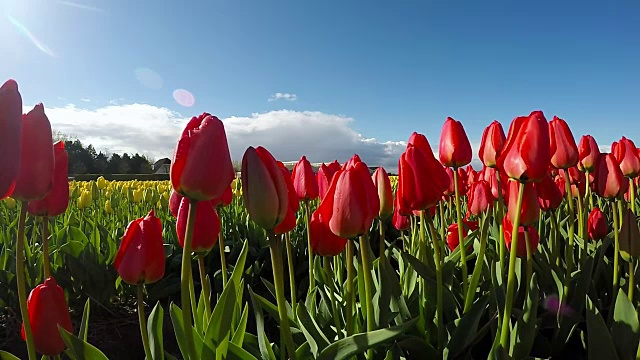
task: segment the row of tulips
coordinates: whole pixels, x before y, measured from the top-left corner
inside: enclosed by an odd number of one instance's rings
[[[469,166],[473,152],[461,123],[449,117],[444,123],[437,160],[425,135],[413,133],[398,163],[398,177],[392,181],[382,167],[371,176],[365,163],[356,154],[344,164],[323,165],[316,175],[304,156],[291,173],[263,147],[247,148],[242,160],[242,202],[251,221],[265,231],[270,251],[273,284],[265,280],[276,301],[275,306],[249,289],[258,331],[254,338],[246,335],[248,304],[243,304],[243,271],[246,247],[232,271],[227,271],[220,211],[234,201],[234,173],[222,121],[206,113],[190,120],[177,143],[171,169],[172,192],[167,209],[176,219],[176,232],[182,252],[180,306],[170,304],[176,337],[184,359],[274,357],[276,352],[289,358],[347,358],[360,354],[370,359],[385,354],[390,358],[424,355],[455,357],[487,338],[492,338],[485,356],[521,358],[535,352],[534,341],[540,341],[543,327],[536,319],[541,305],[554,314],[553,352],[559,352],[574,333],[585,307],[589,355],[634,356],[638,350],[638,319],[635,313],[635,274],[640,234],[635,217],[637,177],[640,172],[640,151],[626,137],[613,144],[611,154],[601,154],[594,138],[586,134],[577,146],[566,121],[555,117],[549,123],[541,111],[513,119],[507,137],[498,121],[491,123],[483,134],[479,155],[484,167],[479,173]],[[16,274],[24,337],[32,360],[36,351],[55,358],[66,348],[71,358],[90,346],[72,331],[64,294],[51,275],[45,246],[44,283],[35,287],[27,302],[24,275],[24,225],[27,212],[45,219],[65,211],[69,202],[66,153],[60,143],[51,146],[51,128],[41,105],[23,116],[17,84],[10,80],[0,89],[0,123],[12,132],[5,139],[23,139],[20,144],[2,139],[0,146],[21,155],[2,159],[8,170],[0,180],[0,193],[21,202],[16,245]],[[162,351],[162,336],[156,333],[160,304],[153,311],[148,325],[144,309],[145,286],[165,277],[163,225],[153,210],[128,224],[113,264],[122,281],[136,287],[140,330],[147,359],[171,357]],[[293,263],[295,245],[307,249],[309,287],[304,301],[298,301]],[[224,289],[215,301],[204,262],[218,243]],[[265,337],[262,310],[268,311],[279,322],[281,346],[270,344]],[[307,245],[293,244],[290,235],[302,221]],[[200,295],[196,296],[192,259],[198,262]],[[286,249],[290,294],[287,302],[283,244]],[[607,265],[612,269],[610,280],[595,287]],[[398,239],[388,237],[387,224],[402,232]],[[132,201],[154,200],[153,194],[136,196],[132,190]],[[377,236],[379,256],[374,259],[372,245]],[[43,224],[43,245],[48,240],[46,219]],[[610,316],[607,326],[599,312],[606,310]],[[623,274],[620,257],[630,264]],[[604,347],[599,347],[598,337],[608,338]],[[100,191],[106,187],[98,181],[94,184]],[[607,215],[612,218],[612,240]],[[538,304],[542,291],[546,304]]]

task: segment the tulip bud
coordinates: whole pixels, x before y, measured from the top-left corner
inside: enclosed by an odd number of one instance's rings
[[[603,213],[598,207],[594,207],[594,209],[590,213],[588,217],[587,228],[588,235],[590,239],[595,240],[600,240],[604,238],[609,232],[606,218]]]
[[[619,165],[623,175],[630,178],[635,178],[640,172],[640,158],[636,147],[632,140],[628,139],[623,136],[619,142],[617,147],[615,151],[612,151]]]
[[[0,191],[0,200],[5,198],[11,195],[14,189],[19,170],[21,157],[23,124],[22,117],[22,100],[21,95],[18,90],[18,84],[13,80],[7,80],[0,88],[0,130],[0,155]]]
[[[54,183],[52,189],[45,198],[28,202],[28,212],[35,216],[57,216],[63,214],[67,209],[69,202],[68,166],[68,154],[64,147],[64,142],[60,141],[53,145],[55,159],[54,174]]]
[[[602,154],[595,173],[595,191],[597,195],[604,198],[611,199],[618,198],[624,195],[629,185],[629,180],[623,176],[622,172],[615,159],[613,154]]]
[[[471,162],[472,152],[470,144],[461,122],[457,121],[450,117],[448,117],[444,124],[442,129],[439,147],[439,154],[440,160],[444,166],[457,168],[465,166]]]
[[[110,200],[106,200],[104,209],[107,214],[111,214],[113,211]]]
[[[224,125],[218,118],[204,113],[198,117],[193,117],[186,126],[177,145],[171,166],[171,181],[175,190],[188,198],[201,201],[219,198],[231,183],[235,176],[235,172],[231,160]]]
[[[327,207],[326,204],[323,208],[319,208],[312,214],[309,225],[311,247],[314,254],[321,256],[335,256],[340,254],[346,246],[347,240],[336,235],[331,231],[328,223],[330,218],[332,209]]]
[[[554,116],[551,122],[548,123],[550,143],[551,164],[555,167],[561,169],[566,169],[575,166],[578,161],[578,150],[572,133],[567,124],[564,120]]]
[[[60,354],[66,347],[58,329],[59,326],[69,332],[73,333],[73,328],[68,307],[63,289],[58,285],[53,277],[48,277],[43,284],[37,285],[31,292],[27,301],[27,309],[36,351],[46,356],[55,356]],[[24,324],[22,324],[21,334],[23,339],[26,340],[24,328]]]
[[[400,212],[398,207],[396,206],[394,210],[392,221],[394,228],[398,230],[399,231],[403,231],[409,229],[411,225],[410,218],[409,216],[404,215]]]
[[[519,186],[523,186],[524,190],[520,212],[520,224],[525,225],[530,225],[539,219],[540,207],[537,192],[533,183],[519,183],[516,181],[509,181],[509,189],[507,194],[508,198],[508,215],[511,222],[515,222],[515,218],[517,213],[517,204],[519,192]]]
[[[559,207],[563,200],[563,192],[560,191],[559,188],[554,181],[550,176],[545,176],[539,183],[535,183],[535,187],[537,195],[540,208],[544,211],[553,210]],[[562,186],[564,191],[564,179],[562,179]]]
[[[594,138],[590,134],[582,136],[578,146],[579,160],[578,164],[578,168],[583,171],[587,171],[591,172],[595,171],[596,166],[598,161],[600,157],[600,151],[598,146]]]
[[[539,244],[539,235],[534,227],[530,226],[519,226],[518,233],[518,240],[516,252],[516,256],[520,258],[527,258],[527,245],[525,236],[525,232],[527,233],[529,242],[530,250],[532,254],[536,252]],[[511,251],[513,225],[508,216],[503,219],[503,228],[505,243],[508,250]]]
[[[485,167],[495,168],[497,165],[497,158],[505,143],[506,139],[502,125],[497,120],[494,121],[484,130],[479,150],[479,157]]]
[[[272,155],[263,147],[254,148],[250,146],[245,152],[242,163],[241,179],[245,206],[252,220],[261,227],[267,230],[272,230],[283,221],[289,208],[288,191],[287,185],[283,175]]]
[[[212,249],[216,244],[221,227],[221,223],[218,215],[212,203],[208,201],[197,201],[196,216],[192,239],[192,251],[196,253],[204,253]],[[176,223],[176,230],[180,247],[184,248],[184,244],[187,226],[189,209],[189,199],[183,197],[179,208]]]
[[[299,209],[299,205],[298,196],[297,192],[292,181],[292,177],[288,170],[282,162],[278,161],[277,163],[282,173],[287,186],[287,191],[289,203],[289,207],[286,215],[283,221],[279,225],[274,228],[274,233],[277,235],[286,233],[293,230],[297,224],[297,220],[296,213]]]
[[[471,187],[469,193],[468,209],[471,214],[478,216],[488,210],[492,208],[493,202],[493,198],[490,186],[488,182],[484,180],[479,180],[474,183]]]
[[[372,176],[373,183],[377,190],[380,203],[380,208],[379,217],[383,219],[387,218],[393,214],[393,195],[391,187],[391,183],[388,175],[384,168],[380,167],[377,168]]]
[[[78,209],[84,209],[90,207],[92,201],[91,192],[84,190],[83,190],[80,196],[77,201],[77,205]]]
[[[11,198],[12,197],[8,197],[3,200],[8,209],[12,210],[15,209],[17,204],[15,199]]]
[[[447,229],[446,241],[449,248],[452,253],[459,245],[459,241],[458,224],[454,223],[449,225]],[[464,225],[463,233],[467,235],[471,232],[478,229],[478,221],[473,221],[463,220],[463,227]],[[471,244],[467,247],[467,251],[471,251],[473,245]]]
[[[294,167],[292,175],[293,185],[295,189],[298,200],[312,200],[318,198],[319,192],[317,180],[310,163],[305,156],[303,156]]]
[[[41,199],[47,195],[53,188],[55,160],[54,156],[51,126],[49,120],[44,112],[44,108],[42,104],[38,104],[27,114],[23,116],[22,147],[20,163],[21,164],[14,191],[12,195],[16,200],[28,201]]]

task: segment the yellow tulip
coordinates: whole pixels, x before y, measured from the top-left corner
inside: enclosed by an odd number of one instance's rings
[[[110,200],[106,200],[104,209],[106,213],[110,214],[114,211],[113,210],[111,206],[111,202]]]
[[[16,200],[10,197],[9,197],[5,199],[4,200],[4,201],[8,209],[12,209],[12,210],[16,208]]]
[[[133,200],[135,203],[139,203],[142,201],[143,197],[143,192],[140,190],[133,190]]]
[[[92,195],[90,191],[83,191],[78,199],[77,203],[78,209],[82,209],[86,208],[90,206],[92,201]]]

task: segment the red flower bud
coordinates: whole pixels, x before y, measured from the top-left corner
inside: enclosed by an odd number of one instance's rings
[[[596,241],[604,238],[609,232],[606,218],[601,210],[596,206],[590,213],[588,217],[587,230],[589,238]]]
[[[594,138],[590,134],[582,136],[578,146],[579,160],[578,167],[580,170],[592,172],[595,171],[596,166],[600,156],[600,151],[598,146]]]
[[[550,176],[545,176],[539,183],[535,183],[535,187],[538,198],[538,202],[540,207],[543,211],[553,210],[559,207],[563,200],[563,192],[561,192],[556,184]],[[562,185],[564,189],[564,180],[562,180]]]
[[[497,158],[503,147],[506,140],[503,128],[500,122],[494,120],[490,125],[486,127],[483,133],[479,151],[479,155],[480,159],[485,166],[493,168],[497,167]]]
[[[554,116],[551,122],[548,123],[550,143],[551,164],[555,167],[561,169],[566,169],[576,165],[578,161],[578,150],[572,133],[567,124],[564,120]]]
[[[613,154],[602,154],[598,163],[598,166],[595,173],[595,190],[596,194],[603,198],[612,199],[623,196],[629,185],[629,181],[623,174]]]
[[[640,158],[636,147],[632,140],[628,139],[623,136],[619,142],[617,147],[615,151],[612,150],[616,160],[619,165],[623,175],[630,178],[635,178],[640,172]]]
[[[165,261],[161,221],[155,215],[152,209],[145,218],[140,218],[131,222],[126,229],[114,262],[114,267],[124,282],[133,285],[141,283],[153,283],[159,280],[163,277],[165,269]]]
[[[382,167],[378,167],[375,171],[372,177],[373,182],[377,190],[379,199],[380,205],[379,217],[384,219],[392,215],[393,211],[394,203],[392,189],[389,177],[386,171]]]
[[[312,214],[309,225],[310,227],[310,241],[312,250],[316,255],[325,256],[335,256],[340,254],[346,246],[347,240],[336,235],[331,231],[328,223],[332,213],[331,202],[333,200],[327,200],[327,202],[322,205]]]
[[[57,216],[63,214],[67,209],[69,202],[68,164],[68,154],[64,147],[64,142],[60,141],[53,145],[55,159],[54,176],[54,182],[52,190],[42,199],[28,202],[28,212],[35,216]]]
[[[520,258],[527,258],[527,244],[525,241],[525,231],[527,232],[529,243],[530,248],[532,254],[536,252],[539,244],[539,235],[534,227],[530,226],[519,226],[518,233],[518,240],[516,252],[516,256]],[[511,251],[512,236],[513,226],[512,222],[509,220],[509,216],[505,216],[503,220],[503,227],[505,243],[508,250]]]
[[[223,193],[235,177],[235,173],[231,160],[224,125],[218,118],[207,113],[203,114],[197,117],[193,117],[186,126],[177,144],[170,171],[173,188],[182,195],[195,200],[206,201],[221,197]]]
[[[449,225],[447,229],[446,241],[449,248],[452,252],[458,247],[459,243],[458,224],[454,223]],[[469,233],[478,229],[478,221],[473,221],[463,220],[463,234],[468,235]],[[472,249],[473,245],[471,243],[467,248],[468,252]]]
[[[213,204],[209,201],[197,201],[196,216],[192,240],[192,251],[196,253],[204,253],[212,249],[216,244],[221,227],[221,222]],[[183,198],[180,205],[176,224],[176,230],[180,247],[184,248],[184,243],[188,220],[189,204],[189,199]]]
[[[18,84],[13,80],[7,80],[0,88],[0,130],[0,155],[0,191],[0,200],[10,196],[13,192],[18,174],[20,165],[22,142],[22,100],[21,95],[18,90]]]
[[[310,163],[305,156],[303,156],[295,166],[294,165],[292,178],[294,187],[299,200],[310,200],[318,198],[319,192],[317,180]]]
[[[487,181],[483,180],[479,180],[474,183],[471,187],[469,192],[468,211],[472,214],[478,216],[488,210],[492,208],[494,198],[493,197],[491,191],[490,185]]]
[[[514,223],[517,212],[517,203],[519,191],[519,185],[524,187],[523,197],[520,212],[520,224],[525,225],[530,225],[539,219],[540,206],[538,200],[538,195],[533,183],[519,183],[516,181],[509,181],[509,187],[507,195],[508,197],[508,215],[511,222]]]
[[[37,286],[32,290],[28,298],[27,303],[28,315],[36,351],[47,356],[52,356],[59,355],[66,347],[59,333],[58,326],[72,333],[73,328],[68,307],[63,289],[58,285],[53,277],[49,277],[44,283]],[[22,324],[21,334],[23,339],[26,340],[24,329],[24,324]]]
[[[457,168],[465,166],[471,162],[472,154],[471,146],[461,122],[457,121],[450,117],[448,117],[445,122],[442,129],[439,147],[439,156],[440,160],[445,166]]]
[[[281,161],[277,161],[278,166],[282,172],[284,178],[287,185],[288,192],[289,208],[285,217],[283,221],[279,225],[274,228],[274,233],[277,235],[286,233],[294,229],[297,224],[297,220],[296,213],[299,209],[298,195],[292,181],[292,177],[288,170]],[[315,182],[315,177],[313,177],[313,178]]]

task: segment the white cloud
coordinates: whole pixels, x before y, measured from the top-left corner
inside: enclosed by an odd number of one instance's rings
[[[88,98],[81,98],[80,100],[83,102],[89,102],[92,101]]]
[[[244,117],[237,116],[223,119],[232,157],[239,162],[248,146],[264,146],[277,158],[283,161],[295,161],[305,154],[311,162],[329,162],[335,159],[343,163],[356,153],[370,166],[385,166],[389,172],[397,172],[397,160],[407,144],[403,141],[382,141],[360,134],[351,127],[354,120],[348,117],[310,111],[279,110],[265,113],[257,113]],[[127,104],[125,105],[111,105],[92,110],[84,109],[71,104],[64,107],[45,109],[54,130],[79,139],[86,144],[92,144],[99,150],[110,152],[142,153],[154,158],[172,157],[177,139],[189,118],[167,108],[143,104]],[[32,106],[24,106],[24,112],[31,110]]]
[[[297,94],[283,93],[278,92],[274,94],[267,100],[270,102],[280,100],[293,101],[297,100]]]

